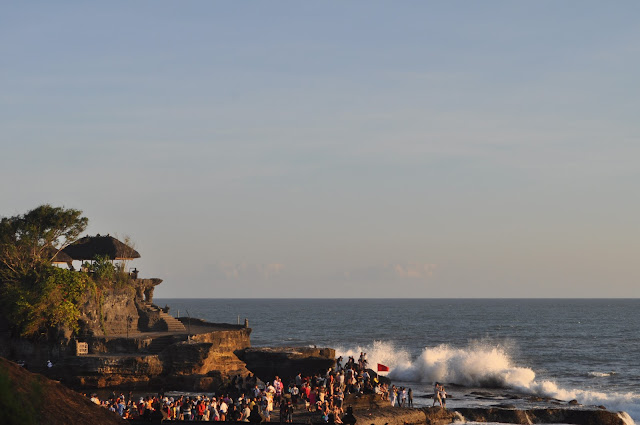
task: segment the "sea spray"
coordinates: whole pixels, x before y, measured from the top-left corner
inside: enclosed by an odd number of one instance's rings
[[[634,421],[628,413],[624,412],[621,412],[617,415],[624,421],[625,425],[636,425]]]
[[[391,371],[388,376],[393,379],[401,381],[430,383],[439,381],[468,386],[493,387],[513,387],[517,385],[525,386],[535,379],[535,373],[530,369],[513,366],[510,357],[502,346],[491,346],[484,344],[474,343],[465,348],[453,348],[445,344],[434,347],[425,347],[417,359],[413,360],[406,350],[398,349],[392,343],[376,341],[371,346],[354,349],[337,349],[338,355],[358,357],[360,352],[366,352],[369,360],[369,364],[375,367],[375,363],[381,363],[391,367]]]
[[[337,354],[344,357],[353,356],[357,359],[361,352],[367,353],[368,365],[374,369],[376,364],[380,363],[390,367],[389,378],[399,381],[409,382],[432,383],[436,381],[472,387],[501,388],[510,388],[523,393],[554,398],[567,401],[574,399],[585,405],[605,405],[609,410],[629,412],[627,421],[630,425],[634,423],[632,418],[640,419],[640,394],[607,392],[563,388],[551,380],[537,380],[535,372],[529,368],[516,366],[506,346],[502,344],[492,344],[486,341],[472,342],[462,349],[443,344],[433,347],[425,347],[416,358],[412,358],[408,351],[388,342],[376,341],[369,345],[352,348],[337,348]]]

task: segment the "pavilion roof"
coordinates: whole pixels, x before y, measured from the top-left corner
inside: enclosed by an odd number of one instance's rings
[[[99,234],[95,236],[87,236],[80,239],[73,244],[64,248],[63,252],[70,256],[73,260],[92,260],[99,256],[105,256],[112,260],[126,260],[140,258],[140,254],[136,250],[115,238],[109,235],[101,236]]]

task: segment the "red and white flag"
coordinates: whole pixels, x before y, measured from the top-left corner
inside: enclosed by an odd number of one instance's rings
[[[377,371],[380,372],[387,372],[389,371],[389,367],[379,363],[377,365]]]

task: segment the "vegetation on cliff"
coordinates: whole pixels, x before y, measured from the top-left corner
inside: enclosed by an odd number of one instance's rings
[[[74,331],[78,331],[78,320],[81,315],[80,307],[85,297],[94,295],[98,300],[101,287],[113,284],[120,286],[126,285],[131,279],[122,266],[114,265],[107,257],[98,257],[84,268],[88,272],[79,272],[54,266],[51,263],[57,258],[65,247],[75,242],[86,228],[88,220],[80,210],[55,207],[47,204],[38,207],[24,214],[11,217],[5,217],[0,220],[0,306],[3,314],[12,324],[21,336],[31,336],[56,326],[62,326]]]

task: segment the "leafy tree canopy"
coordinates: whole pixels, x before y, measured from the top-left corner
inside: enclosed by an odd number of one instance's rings
[[[67,209],[44,204],[24,214],[11,217],[5,217],[0,220],[0,283],[20,281],[25,275],[36,271],[44,266],[48,266],[61,249],[76,241],[81,233],[85,230],[89,220],[82,216],[82,211],[74,209]]]
[[[92,282],[88,276],[52,266],[51,261],[61,249],[77,240],[86,227],[89,220],[79,210],[56,207],[47,204],[38,207],[22,215],[0,219],[0,304],[3,313],[18,329],[22,335],[32,335],[49,326],[65,325],[73,329],[77,328],[77,320],[80,314],[78,308],[81,297]]]

